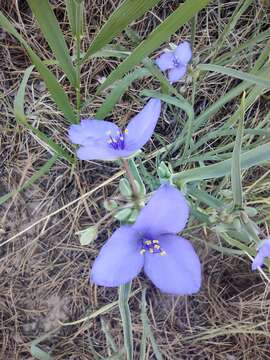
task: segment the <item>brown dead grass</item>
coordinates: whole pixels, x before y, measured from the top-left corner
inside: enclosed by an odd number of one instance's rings
[[[75,321],[117,299],[117,290],[98,287],[88,284],[88,270],[101,245],[117,224],[109,218],[103,218],[106,214],[102,204],[105,198],[117,195],[117,181],[112,177],[118,170],[116,165],[97,162],[79,162],[74,172],[64,162],[58,161],[51,171],[29,189],[15,196],[0,209],[3,241],[21,232],[31,224],[45,217],[47,218],[0,248],[1,261],[0,266],[1,359],[30,359],[29,342],[51,330],[57,329],[42,346],[45,351],[49,351],[55,359],[86,360],[110,356],[111,351],[102,330],[100,317],[72,326],[60,326],[59,321]],[[227,257],[210,249],[206,244],[212,234],[201,229],[196,233],[187,230],[187,237],[192,235],[203,240],[203,246],[197,245],[203,265],[204,277],[202,289],[198,295],[189,297],[174,297],[163,295],[142,276],[132,282],[135,289],[147,286],[148,316],[158,345],[165,359],[218,360],[270,360],[268,319],[269,305],[268,285],[256,274],[250,272],[250,264],[247,259],[236,257]],[[1,101],[1,118],[0,122],[1,138],[1,164],[0,195],[15,189],[35,172],[49,157],[48,151],[34,136],[16,122],[12,113],[13,100],[25,68],[30,64],[24,51],[16,41],[6,33],[1,33],[1,91],[5,96]],[[26,110],[33,122],[37,121],[41,129],[47,133],[60,144],[67,146],[66,130],[67,124],[56,110],[38,74],[34,73],[28,86]],[[218,37],[219,25],[223,26],[235,7],[235,3],[227,2],[222,5],[220,16],[218,10],[218,2],[213,2],[212,6],[198,18],[196,53],[203,57],[207,47]],[[3,2],[3,9],[16,23],[18,27],[35,51],[49,59],[51,54],[24,1]],[[99,0],[87,1],[87,32],[84,42],[85,49],[93,36],[120,1]],[[94,92],[100,76],[106,75],[119,64],[116,60],[93,60],[83,68],[83,96],[87,98]],[[224,83],[223,77],[211,74],[198,89],[196,110],[200,111],[223,94],[234,82]],[[249,37],[260,20],[266,21],[260,5],[254,5],[244,16],[229,40],[235,45]],[[138,20],[134,26],[142,38],[178,5],[180,1],[164,1],[162,5]],[[134,110],[140,107],[139,90],[152,85],[146,80],[135,84],[115,108],[113,115],[115,119],[121,117],[126,120],[131,114],[130,103],[134,104]],[[142,333],[139,292],[130,300],[137,360]],[[75,232],[104,219],[98,240],[90,246],[81,247]],[[103,316],[118,347],[123,346],[119,309],[115,308]],[[172,137],[177,133],[178,123],[164,116],[159,125],[158,132],[165,143],[170,143]],[[234,103],[222,110],[208,125],[208,131],[226,119],[235,107]],[[62,1],[51,1],[64,30],[68,29]],[[85,115],[93,115],[103,101],[101,97],[95,99],[85,110]],[[259,102],[253,109],[258,120],[265,111],[264,104]],[[132,49],[129,39],[124,35],[120,35],[117,42]],[[149,154],[162,145],[156,140],[147,147]],[[147,344],[147,359],[155,359],[151,345]],[[186,26],[175,39],[185,38],[190,29]],[[80,198],[90,190],[95,188],[101,186],[89,196]],[[155,163],[149,161],[147,168],[150,172],[154,169]],[[236,66],[247,66],[247,61],[242,60]],[[187,95],[192,90],[189,84],[185,90]],[[66,32],[66,38],[71,43],[71,36]],[[63,209],[52,216],[48,216],[59,209]],[[74,204],[64,207],[77,198]]]

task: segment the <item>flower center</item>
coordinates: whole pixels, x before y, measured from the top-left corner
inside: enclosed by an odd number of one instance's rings
[[[108,141],[109,146],[116,150],[123,150],[125,147],[125,137],[128,132],[128,129],[123,130],[125,131],[117,131],[117,136],[115,137],[112,136],[111,131],[106,132],[106,134],[109,137],[107,143]]]
[[[181,64],[181,62],[177,59],[178,58],[174,56],[173,61],[174,68],[175,67],[179,67]]]
[[[141,254],[143,254],[147,251],[151,254],[158,254],[162,256],[166,255],[166,253],[161,247],[158,240],[156,239],[152,240],[144,239],[142,241],[142,247],[140,251]]]

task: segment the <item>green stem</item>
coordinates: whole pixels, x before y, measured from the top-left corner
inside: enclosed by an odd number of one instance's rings
[[[131,171],[129,166],[128,161],[127,159],[122,159],[123,166],[126,172],[126,174],[128,178],[133,194],[133,196],[135,200],[139,198],[139,195],[137,187],[135,181],[135,179]]]
[[[80,120],[81,98],[80,94],[81,88],[80,75],[81,71],[80,58],[80,49],[81,37],[80,30],[79,32],[77,28],[76,30],[75,44],[76,50],[76,99],[77,121],[79,124]],[[80,4],[76,4],[76,21],[77,27],[81,20],[80,17],[81,13],[80,8]]]

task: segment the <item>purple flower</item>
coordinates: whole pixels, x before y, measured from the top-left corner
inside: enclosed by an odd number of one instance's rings
[[[133,117],[127,127],[124,131],[120,130],[118,126],[111,122],[93,119],[83,119],[79,125],[71,125],[69,132],[69,138],[73,143],[81,145],[77,152],[78,158],[82,160],[115,160],[122,157],[127,157],[139,150],[150,138],[152,135],[160,114],[161,108],[161,103],[159,99],[151,99],[137,115]]]
[[[162,72],[168,70],[168,78],[171,83],[176,82],[182,78],[186,74],[187,70],[187,63],[191,60],[192,56],[192,51],[190,45],[186,40],[178,45],[174,51],[166,52],[161,55],[156,61],[156,63]]]
[[[264,264],[264,260],[265,258],[270,256],[270,238],[265,239],[267,240],[262,241],[258,248],[256,257],[254,259],[252,263],[252,269],[253,271],[256,270]]]
[[[102,248],[93,265],[91,273],[91,280],[98,285],[112,287],[124,284],[132,280],[141,270],[144,266],[144,272],[159,289],[166,293],[181,295],[192,294],[199,290],[201,283],[201,268],[199,259],[190,242],[183,238],[175,235],[185,227],[189,213],[189,209],[185,199],[181,192],[173,186],[166,184],[159,188],[151,198],[148,203],[141,211],[134,225],[130,226],[122,226],[114,232]]]

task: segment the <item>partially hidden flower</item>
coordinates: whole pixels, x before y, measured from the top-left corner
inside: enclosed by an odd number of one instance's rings
[[[168,78],[171,83],[176,82],[182,78],[186,74],[187,70],[187,66],[192,57],[192,51],[190,45],[186,40],[177,46],[174,51],[166,52],[161,55],[156,61],[156,65],[157,64],[161,71],[168,71]]]
[[[189,209],[186,200],[180,191],[172,185],[166,184],[160,187],[150,199],[148,203],[141,211],[135,223],[131,226],[122,226],[114,232],[104,245],[101,250],[93,265],[90,275],[91,280],[98,285],[112,287],[124,284],[132,280],[144,267],[144,272],[157,287],[162,291],[166,293],[181,295],[185,295],[195,293],[199,290],[201,283],[201,265],[198,257],[190,242],[176,234],[184,229],[189,215]]]
[[[69,137],[72,142],[81,146],[77,151],[78,158],[82,160],[115,160],[122,157],[127,157],[136,152],[149,140],[152,135],[160,114],[161,108],[161,103],[159,99],[150,99],[141,111],[137,115],[133,117],[125,130],[123,131],[115,124],[108,121],[93,119],[83,119],[79,125],[71,125],[69,132]]]
[[[252,269],[253,271],[258,269],[258,268],[263,266],[265,258],[270,256],[270,238],[266,238],[268,239],[263,240],[259,246],[257,250],[257,253],[252,263]]]

